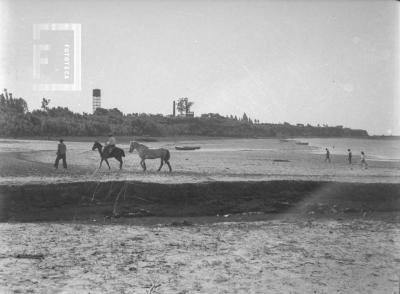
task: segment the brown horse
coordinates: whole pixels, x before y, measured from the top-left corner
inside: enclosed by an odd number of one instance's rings
[[[95,141],[93,146],[92,149],[93,151],[97,149],[100,155],[101,159],[99,167],[100,169],[104,160],[107,164],[107,165],[110,170],[110,166],[109,163],[107,159],[109,158],[113,158],[117,159],[120,163],[120,169],[122,169],[123,162],[121,157],[125,157],[125,154],[123,150],[117,147],[113,147],[115,148],[109,153],[110,152],[105,152],[107,147],[106,145],[103,149],[103,146],[97,141]]]
[[[133,152],[135,148],[138,152],[139,156],[141,159],[140,165],[141,165],[144,171],[146,171],[146,168],[145,159],[153,159],[160,158],[161,160],[160,165],[157,171],[160,171],[164,163],[168,165],[170,173],[172,170],[171,166],[169,162],[170,157],[170,153],[169,150],[163,148],[157,149],[151,149],[144,145],[133,141],[130,143],[130,147],[129,152]]]

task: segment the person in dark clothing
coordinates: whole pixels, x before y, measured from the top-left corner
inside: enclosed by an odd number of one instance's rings
[[[326,153],[325,162],[329,161],[328,162],[330,163],[331,162],[330,155],[330,150],[329,152],[328,148],[326,148]]]
[[[55,168],[58,169],[58,164],[60,159],[62,159],[63,163],[64,170],[65,169],[67,168],[66,157],[66,146],[63,139],[60,139],[59,141],[58,148],[56,154],[57,156],[54,165]]]
[[[352,154],[351,149],[346,150],[348,151],[348,163],[351,164],[352,164]]]

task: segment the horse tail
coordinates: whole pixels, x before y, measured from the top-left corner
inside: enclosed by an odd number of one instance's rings
[[[169,161],[170,157],[170,153],[169,150],[166,150],[166,153],[164,159],[165,162]]]

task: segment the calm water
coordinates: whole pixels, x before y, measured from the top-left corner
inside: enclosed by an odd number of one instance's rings
[[[332,154],[347,154],[347,149],[351,149],[353,156],[359,156],[361,151],[364,151],[368,160],[385,161],[400,161],[400,140],[365,139],[343,138],[311,138],[303,140],[307,142],[313,147],[311,152],[320,153],[318,154],[325,153],[325,148],[328,148]]]
[[[359,156],[361,151],[364,151],[368,160],[379,161],[400,161],[400,140],[365,139],[347,138],[303,138],[299,139],[293,139],[288,142],[282,142],[277,139],[234,139],[218,140],[196,141],[186,141],[181,145],[192,145],[201,146],[201,149],[195,152],[223,152],[246,151],[254,151],[293,150],[321,154],[325,154],[325,148],[329,149],[332,155],[336,154],[341,155],[347,155],[347,149],[351,149],[354,157]],[[309,142],[308,146],[295,145],[296,141]]]

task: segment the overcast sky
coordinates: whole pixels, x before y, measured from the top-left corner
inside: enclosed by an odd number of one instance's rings
[[[193,109],[196,115],[212,112],[242,116],[244,111],[252,118],[265,122],[280,122],[340,125],[366,129],[371,134],[400,134],[399,69],[399,6],[397,1],[164,1],[70,1],[62,0],[36,1],[0,0],[0,51],[0,86],[27,100],[30,110],[39,108],[42,97],[51,98],[51,106],[66,106],[75,111],[91,112],[93,87],[102,89],[102,106],[106,108],[118,108],[126,113],[137,112],[171,114],[172,100],[185,96],[195,102]],[[82,90],[53,92],[33,91],[33,23],[77,23],[82,25]]]

